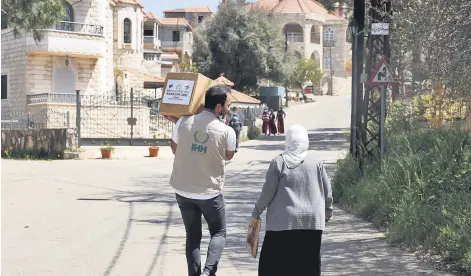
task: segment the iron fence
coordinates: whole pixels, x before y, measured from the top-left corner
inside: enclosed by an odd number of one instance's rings
[[[24,129],[32,129],[55,128],[67,128],[71,127],[71,113],[67,111],[59,111],[52,108],[28,108],[23,106],[21,107],[2,107],[1,114],[1,129],[19,130]]]
[[[98,143],[105,140],[112,141],[121,141],[125,144],[142,144],[157,139],[170,139],[173,131],[174,124],[159,114],[158,105],[158,100],[150,96],[144,91],[134,91],[132,88],[130,93],[124,93],[121,95],[80,95],[77,99],[77,121],[80,122],[79,127],[80,138],[81,142],[88,142]]]

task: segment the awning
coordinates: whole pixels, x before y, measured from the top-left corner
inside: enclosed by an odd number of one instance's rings
[[[149,89],[160,88],[164,86],[165,80],[163,78],[145,74],[144,77],[144,87],[145,89]]]

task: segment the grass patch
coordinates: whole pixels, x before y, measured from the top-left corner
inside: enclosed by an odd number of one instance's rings
[[[338,167],[332,181],[334,198],[348,209],[360,216],[370,220],[387,231],[387,240],[391,243],[404,244],[412,248],[420,248],[442,256],[443,260],[455,262],[467,275],[471,275],[471,133],[457,129],[424,129],[414,127],[414,122],[407,122],[407,128],[399,128],[397,122],[404,126],[404,119],[391,118],[388,122],[387,131],[387,152],[384,156],[381,168],[376,163],[365,164],[363,176],[358,170],[359,164],[354,158],[348,157],[338,161]]]

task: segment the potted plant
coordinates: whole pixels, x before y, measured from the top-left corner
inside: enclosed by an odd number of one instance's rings
[[[101,151],[102,159],[107,159],[111,158],[111,154],[114,150],[114,149],[109,143],[105,143],[101,148]]]
[[[155,141],[153,142],[152,142],[148,149],[149,149],[149,156],[152,157],[158,157],[159,148],[156,143]]]

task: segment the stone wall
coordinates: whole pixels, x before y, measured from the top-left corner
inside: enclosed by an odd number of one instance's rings
[[[29,154],[39,157],[62,158],[64,154],[65,149],[70,148],[75,148],[77,145],[77,139],[75,129],[41,129],[37,130],[1,130],[2,153],[6,150],[10,151],[12,155]]]
[[[324,31],[322,39],[324,39],[325,32],[330,27],[332,28],[334,37],[335,45],[332,49],[332,53],[333,67],[334,75],[340,77],[345,77],[346,75],[345,69],[346,57],[346,25],[336,25],[324,26]],[[324,48],[323,55],[324,59],[323,65],[325,62],[325,57],[330,56],[330,47],[324,42]],[[330,74],[330,69],[324,65],[323,69],[324,69],[325,74]]]
[[[57,57],[42,55],[31,55],[27,57],[28,62],[27,67],[28,78],[26,78],[26,90],[27,94],[54,93],[67,93],[74,94],[76,89],[80,89],[83,94],[100,94],[106,91],[111,91],[111,88],[105,86],[106,82],[102,84],[102,79],[106,80],[107,76],[106,71],[102,71],[99,65],[106,61],[102,59],[86,58],[76,58],[68,57],[70,66],[74,66],[77,73],[76,85],[69,91],[57,91],[54,87],[53,79],[54,69],[54,58],[61,60],[65,60],[65,57]]]
[[[7,99],[2,99],[1,104],[2,108],[10,106],[23,106],[26,102],[25,89],[26,67],[26,43],[24,34],[16,38],[10,28],[0,31],[2,32],[1,41],[1,75],[8,75],[8,92]]]

